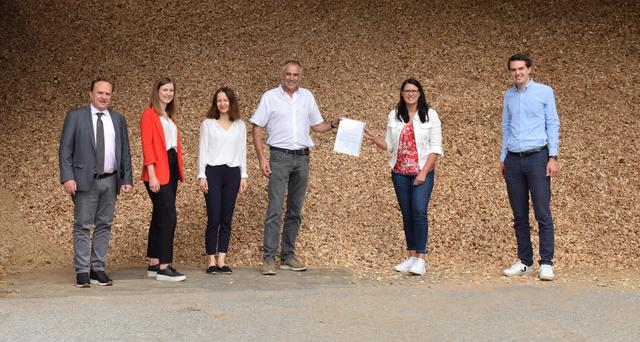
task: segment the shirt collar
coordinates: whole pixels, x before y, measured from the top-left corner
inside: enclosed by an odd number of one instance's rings
[[[288,96],[290,95],[283,89],[283,85],[281,83],[278,87],[279,90],[281,94],[289,98],[293,98],[297,97],[298,94],[301,88],[300,86],[295,90],[292,96]]]
[[[103,110],[105,111],[100,111],[93,106],[93,104],[90,104],[90,108],[91,112],[92,115],[96,115],[99,112],[101,112],[105,114],[105,116],[110,116],[108,109]]]
[[[531,77],[525,86],[522,92],[526,92],[530,86],[534,85],[535,83],[533,79]],[[513,84],[513,87],[514,91],[519,92],[520,92],[516,84]]]

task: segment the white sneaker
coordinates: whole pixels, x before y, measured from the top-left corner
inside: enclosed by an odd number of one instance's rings
[[[508,268],[503,270],[503,274],[506,276],[510,277],[524,275],[533,272],[533,265],[529,266],[526,265],[521,262],[521,260],[516,261],[511,267]]]
[[[410,273],[417,275],[424,275],[422,274],[426,273],[425,260],[421,258],[416,258],[416,259],[412,265],[409,270],[409,274]]]
[[[408,257],[405,259],[400,263],[393,267],[394,270],[398,272],[408,272],[411,267],[417,259],[416,257],[410,256],[412,257]]]
[[[540,280],[546,280],[550,281],[553,280],[555,276],[553,271],[553,267],[552,266],[547,264],[543,264],[540,268],[539,277]]]

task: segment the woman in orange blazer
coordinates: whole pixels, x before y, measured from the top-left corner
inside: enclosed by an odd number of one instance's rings
[[[155,84],[150,97],[150,105],[143,113],[141,119],[141,133],[144,164],[142,173],[142,177],[153,205],[152,217],[149,229],[147,254],[148,260],[148,268],[147,275],[163,281],[182,281],[187,278],[171,266],[173,259],[173,246],[176,224],[176,196],[178,181],[184,182],[184,171],[180,138],[175,121],[176,105],[174,97],[175,87],[173,81],[167,77],[161,77]]]

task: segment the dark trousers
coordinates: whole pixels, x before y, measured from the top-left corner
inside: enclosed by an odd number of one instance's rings
[[[231,227],[232,219],[240,184],[241,176],[239,167],[230,167],[226,165],[211,166],[207,165],[205,171],[208,184],[208,192],[204,195],[206,204],[208,221],[205,236],[205,246],[207,255],[213,255],[227,252],[231,235]]]
[[[392,172],[392,180],[402,215],[404,232],[407,246],[407,250],[414,250],[418,253],[427,253],[428,231],[428,207],[434,184],[434,171],[430,171],[427,175],[424,183],[417,186],[413,185],[417,175],[405,175]]]
[[[546,176],[546,167],[548,160],[548,151],[545,149],[537,153],[523,157],[509,153],[504,161],[505,171],[504,177],[506,182],[509,199],[513,213],[518,257],[524,264],[529,266],[533,264],[533,255],[530,232],[531,228],[529,222],[529,193],[530,195],[539,230],[539,244],[540,264],[553,265],[554,249],[554,227],[550,208],[551,192],[551,182],[550,177]]]
[[[170,264],[173,260],[173,245],[176,225],[177,221],[176,216],[176,196],[178,184],[178,177],[179,173],[177,159],[177,154],[174,148],[167,151],[168,154],[170,173],[170,179],[169,183],[162,185],[157,193],[152,192],[149,187],[149,183],[145,181],[145,186],[153,205],[152,217],[149,229],[148,242],[147,257],[159,259],[161,264]]]

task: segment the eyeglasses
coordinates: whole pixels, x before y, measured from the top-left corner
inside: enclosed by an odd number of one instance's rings
[[[418,94],[419,92],[419,90],[402,90],[402,93],[407,94]]]

